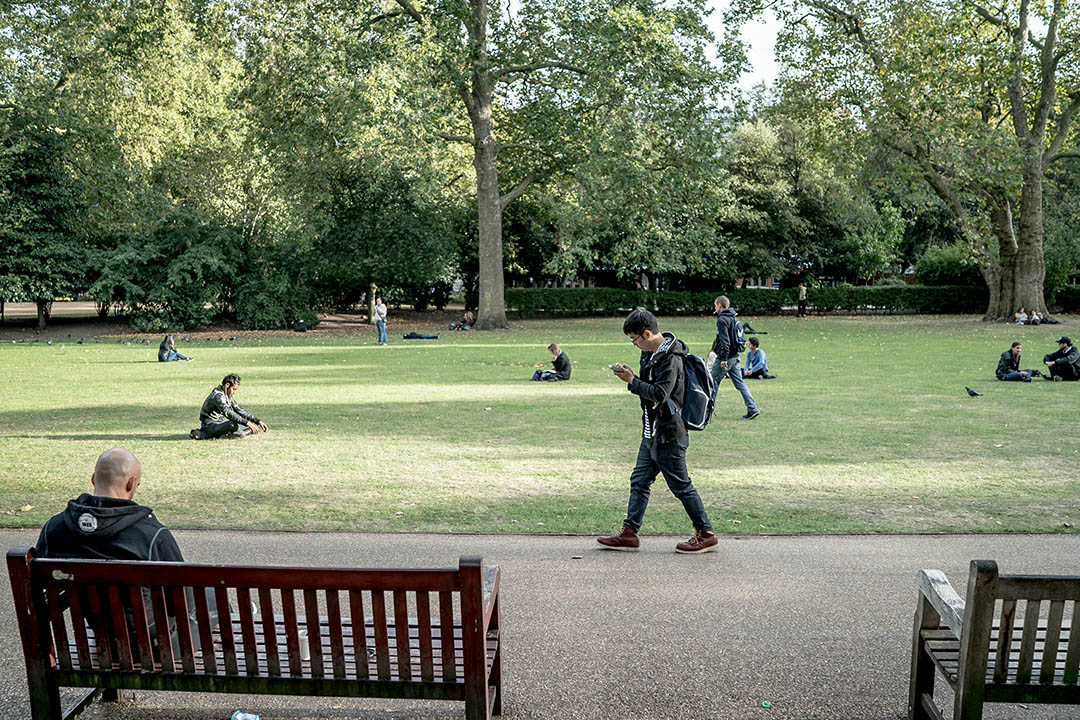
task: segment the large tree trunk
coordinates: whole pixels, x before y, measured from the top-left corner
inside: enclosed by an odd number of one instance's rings
[[[1045,264],[1043,257],[1043,176],[1041,155],[1032,152],[1033,159],[1026,162],[1023,172],[1019,226],[1019,234],[1015,233],[1012,212],[1006,199],[991,206],[991,219],[999,249],[997,266],[982,269],[990,290],[989,302],[984,321],[1012,321],[1016,312],[1023,307],[1029,314],[1033,309],[1047,315],[1044,293]]]
[[[486,40],[487,24],[487,0],[473,0],[473,24],[470,28],[470,39],[474,47],[474,66],[470,99],[467,103],[473,131],[474,165],[476,175],[479,243],[479,297],[477,321],[473,329],[482,330],[504,329],[509,327],[506,316],[504,294],[504,264],[501,231],[501,206],[497,162],[497,147],[493,132],[492,104],[493,90],[491,74],[487,66]]]

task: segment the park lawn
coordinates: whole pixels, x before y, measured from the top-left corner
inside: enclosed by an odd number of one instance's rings
[[[391,346],[375,347],[374,333],[211,336],[177,345],[196,362],[156,363],[156,335],[149,345],[90,341],[0,345],[0,371],[6,379],[0,403],[0,526],[37,526],[88,487],[93,461],[107,447],[127,446],[141,458],[144,480],[137,497],[171,527],[312,530],[592,533],[618,528],[625,509],[628,479],[641,433],[638,402],[605,366],[616,361],[637,366],[637,353],[621,332],[621,319],[519,320],[509,332],[443,333],[438,341],[402,341],[391,324]],[[973,316],[754,318],[776,380],[750,382],[763,415],[744,422],[742,400],[727,381],[720,390],[716,415],[706,432],[692,434],[687,463],[718,531],[734,533],[1074,531],[1080,520],[1080,383],[1001,383],[993,380],[997,359],[1014,338],[1025,342],[1023,367],[1036,367],[1062,331],[1080,335],[1071,316],[1064,325],[1032,328],[985,324]],[[238,441],[193,442],[187,438],[205,396],[228,371],[243,376],[238,402],[270,424],[270,433]],[[688,520],[660,478],[642,532],[688,533]],[[566,383],[529,383],[534,368],[551,364],[545,345],[557,340],[573,360],[573,379]],[[660,319],[704,357],[714,336],[712,318]],[[964,385],[983,391],[984,397],[968,397]]]

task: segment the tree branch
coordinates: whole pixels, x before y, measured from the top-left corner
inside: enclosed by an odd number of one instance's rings
[[[1071,101],[1062,114],[1058,122],[1056,133],[1051,142],[1044,155],[1044,167],[1055,161],[1060,153],[1062,147],[1070,131],[1072,122],[1080,109],[1080,92],[1072,96]]]
[[[475,147],[475,142],[472,137],[459,135],[453,135],[437,131],[433,133],[433,134],[440,138],[448,141],[465,143]]]
[[[395,0],[411,18],[419,24],[423,24],[424,18],[412,3],[410,0]]]
[[[1044,160],[1044,168],[1052,163],[1062,159],[1080,159],[1080,151],[1068,151],[1058,153]]]
[[[527,64],[513,65],[494,70],[491,74],[493,79],[497,81],[506,75],[514,73],[528,73],[536,70],[548,68],[555,68],[569,70],[580,74],[587,75],[588,71],[581,67],[568,63],[555,60],[549,61],[539,61]]]
[[[537,152],[550,157],[553,157],[552,153],[540,147],[526,143],[509,143],[507,144],[501,144],[497,146],[497,152],[500,152],[504,150],[515,150],[513,149],[525,150]]]
[[[364,21],[360,27],[365,29],[383,20],[401,16],[406,11],[402,10],[396,10],[380,14]]]
[[[534,171],[527,176],[512,189],[507,193],[500,197],[500,205],[501,209],[505,209],[508,205],[519,197],[537,180],[544,174],[540,171]]]

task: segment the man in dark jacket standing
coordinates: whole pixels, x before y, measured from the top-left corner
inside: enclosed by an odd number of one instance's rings
[[[240,377],[234,373],[224,377],[221,385],[213,389],[202,405],[200,414],[201,428],[191,430],[189,436],[193,439],[214,439],[224,436],[241,437],[261,431],[267,432],[266,424],[240,407],[233,398],[239,387]]]
[[[1034,370],[1020,370],[1019,366],[1022,347],[1022,343],[1014,341],[1010,349],[1002,353],[996,371],[997,380],[1008,381],[1014,381],[1031,382],[1032,378],[1041,374]]]
[[[642,436],[635,467],[631,475],[627,515],[621,531],[615,535],[598,538],[598,542],[606,548],[620,550],[637,550],[640,545],[638,535],[657,473],[662,473],[671,491],[682,503],[694,526],[694,535],[690,540],[676,544],[676,551],[685,554],[715,551],[718,542],[700,497],[687,473],[685,455],[689,442],[688,434],[680,413],[667,401],[672,400],[681,406],[685,393],[685,378],[684,359],[688,352],[686,345],[672,334],[659,332],[656,318],[646,310],[638,309],[629,314],[622,329],[633,344],[641,350],[640,376],[636,376],[629,366],[622,364],[611,366],[615,375],[628,384],[628,390],[639,396],[642,410]]]
[[[1070,336],[1063,336],[1056,341],[1059,345],[1059,350],[1043,357],[1044,364],[1048,366],[1051,379],[1055,381],[1073,381],[1080,380],[1080,351],[1072,342]]]
[[[714,402],[721,382],[726,377],[730,377],[732,384],[741,394],[747,411],[743,418],[749,420],[755,419],[760,413],[739,368],[739,354],[744,349],[745,341],[742,326],[730,304],[730,300],[725,296],[718,296],[714,302],[715,311],[717,316],[716,325],[716,335],[708,359],[711,374],[714,382],[713,396]]]

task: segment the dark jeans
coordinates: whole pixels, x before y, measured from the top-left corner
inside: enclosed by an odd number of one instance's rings
[[[1020,371],[1012,371],[999,378],[999,380],[1008,381],[1021,381],[1030,382],[1034,374],[1034,370],[1026,370],[1028,376],[1023,376]]]
[[[159,362],[168,362],[181,360],[186,361],[191,359],[175,351],[170,351],[163,357],[159,357]]]
[[[765,369],[759,369],[754,371],[748,375],[744,375],[744,379],[764,379],[767,374]]]
[[[806,316],[806,300],[798,300],[798,316]]]
[[[1049,367],[1051,377],[1060,376],[1063,380],[1070,381],[1074,381],[1080,379],[1071,365],[1067,364],[1060,364],[1056,363]]]
[[[623,523],[636,531],[640,529],[650,496],[650,490],[658,472],[663,474],[670,490],[682,503],[695,528],[700,531],[711,530],[711,525],[702,501],[688,476],[685,460],[686,449],[675,442],[660,446],[654,441],[643,438],[640,445],[635,467],[631,475],[627,518]]]
[[[204,440],[215,439],[232,434],[237,437],[242,437],[251,434],[251,430],[245,425],[239,425],[231,420],[223,423],[209,424],[203,424],[200,431],[200,439]]]

